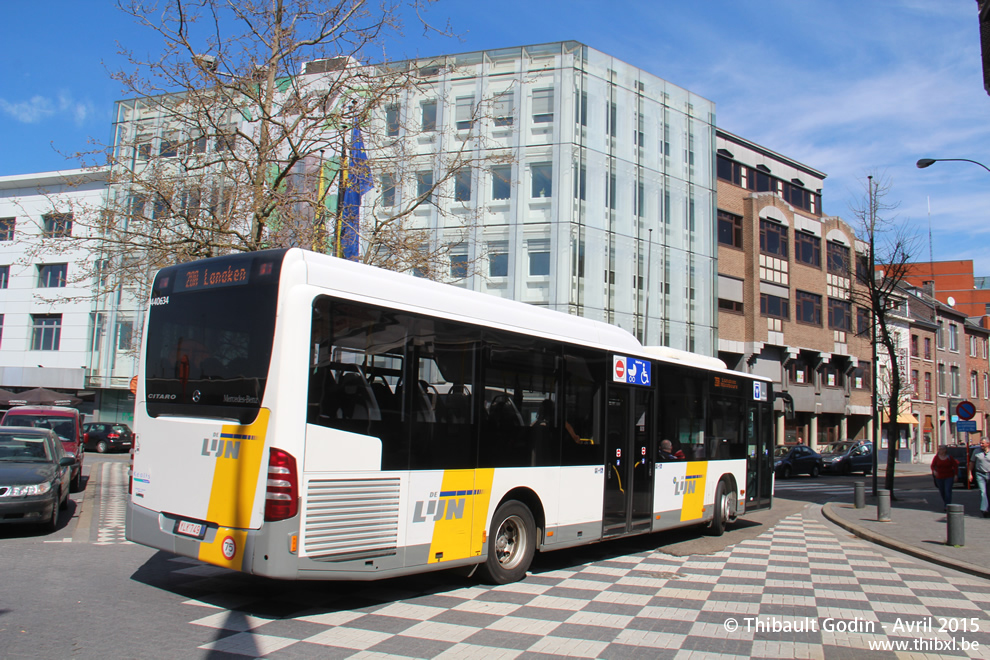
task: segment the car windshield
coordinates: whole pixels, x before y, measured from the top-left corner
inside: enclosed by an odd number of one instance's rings
[[[71,418],[66,416],[40,415],[21,414],[13,415],[8,413],[3,420],[3,426],[17,426],[49,429],[53,430],[60,436],[70,440],[74,437],[73,428],[73,422]]]
[[[850,449],[853,445],[853,443],[843,442],[838,442],[823,448],[823,453],[830,453],[839,454],[844,453]]]
[[[774,451],[774,457],[784,457],[790,452],[791,448],[787,446],[777,446]]]
[[[51,460],[49,448],[43,437],[39,436],[15,435],[5,435],[0,435],[0,461],[15,462],[47,462]]]

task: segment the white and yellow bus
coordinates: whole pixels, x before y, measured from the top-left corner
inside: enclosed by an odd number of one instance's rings
[[[632,335],[615,326],[296,249],[225,256],[166,268],[157,273],[150,302],[137,394],[131,492],[127,515],[128,540],[236,570],[283,579],[375,579],[450,567],[480,568],[486,580],[503,583],[523,578],[535,553],[689,525],[706,525],[716,534],[747,509],[769,507],[772,493],[772,397],[768,380],[727,370],[720,360],[641,345]]]

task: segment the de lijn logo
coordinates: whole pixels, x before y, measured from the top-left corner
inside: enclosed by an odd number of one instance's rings
[[[466,497],[481,494],[482,490],[467,490],[463,491],[442,491],[438,494],[432,492],[429,499],[415,502],[413,523],[426,522],[429,516],[435,521],[457,519],[463,519],[466,506]]]
[[[691,494],[695,493],[697,481],[701,479],[701,475],[689,475],[682,478],[673,477],[674,490],[674,494],[677,495]]]

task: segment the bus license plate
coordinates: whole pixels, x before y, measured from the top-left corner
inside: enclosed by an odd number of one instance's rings
[[[197,538],[203,538],[205,530],[205,525],[199,523],[195,523],[187,521],[177,521],[176,533]]]

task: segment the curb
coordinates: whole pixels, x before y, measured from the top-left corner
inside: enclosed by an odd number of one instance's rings
[[[872,531],[843,519],[833,511],[835,502],[827,502],[822,507],[823,515],[830,521],[862,539],[938,565],[986,579],[990,579],[990,570],[952,559],[902,542],[887,536]]]

